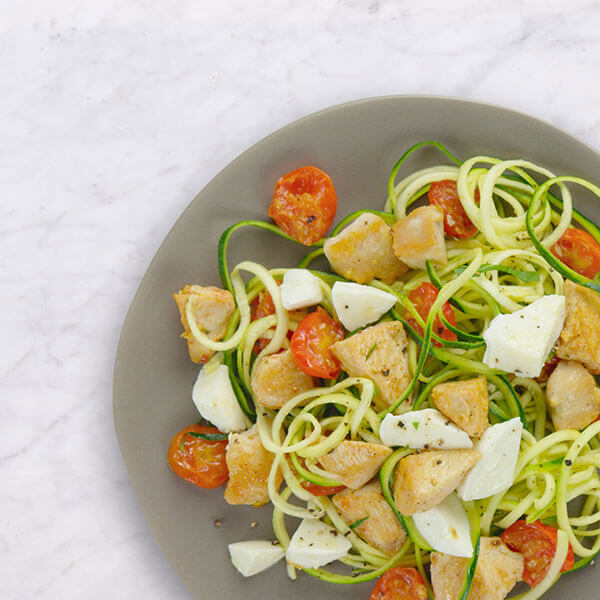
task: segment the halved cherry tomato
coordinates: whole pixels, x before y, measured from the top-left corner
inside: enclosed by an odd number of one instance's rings
[[[251,303],[251,321],[253,321],[271,315],[275,314],[275,308],[271,296],[267,290],[261,290]],[[266,338],[259,338],[254,346],[253,351],[256,354],[260,353],[270,341]]]
[[[521,553],[524,559],[524,569],[523,578],[526,583],[532,587],[538,584],[545,576],[548,571],[556,550],[557,540],[557,530],[553,527],[544,524],[537,520],[528,524],[524,519],[516,522],[504,531],[500,536],[503,541],[511,550]],[[574,554],[571,544],[561,570],[563,572],[570,570],[574,564]]]
[[[430,282],[424,282],[418,287],[410,292],[408,298],[414,304],[417,311],[423,320],[427,320],[430,311],[438,295],[438,290]],[[444,325],[439,317],[436,317],[433,327],[433,332],[443,339],[450,341],[456,341],[457,337],[455,333],[451,331]],[[445,319],[452,325],[456,325],[456,320],[454,311],[447,301],[442,308],[442,313]],[[405,317],[409,324],[416,330],[419,335],[423,336],[424,333],[423,329],[411,315],[407,310]],[[433,343],[437,346],[442,346],[440,342],[433,340]]]
[[[301,482],[302,487],[308,491],[315,496],[327,496],[331,495],[336,494],[342,491],[347,487],[343,485],[339,486],[321,486],[305,480]]]
[[[275,308],[270,293],[266,290],[261,290],[251,303],[251,320],[253,321],[271,315],[275,314]]]
[[[430,203],[440,208],[444,214],[444,225],[445,233],[450,236],[461,239],[465,239],[470,238],[476,235],[478,231],[475,225],[471,221],[465,211],[459,199],[456,182],[451,180],[444,180],[431,183],[428,195],[428,199]],[[478,189],[476,192],[476,201],[478,196]]]
[[[600,271],[600,246],[596,240],[586,231],[574,228],[568,228],[557,242],[551,247],[551,251],[555,256],[569,267],[580,274],[591,279]]]
[[[313,166],[305,166],[297,169],[281,177],[276,183],[268,214],[285,233],[304,245],[310,246],[322,238],[330,227],[334,219],[337,207],[337,195],[330,177],[324,172]]]
[[[341,369],[340,364],[329,349],[332,344],[345,338],[342,326],[320,307],[315,311],[308,314],[299,324],[291,338],[290,347],[295,360],[302,370],[311,376],[329,379],[336,379]]]
[[[414,568],[394,567],[385,572],[379,579],[370,595],[369,600],[427,600],[427,589],[418,571]]]
[[[218,487],[228,480],[228,469],[225,459],[227,439],[203,439],[198,435],[210,438],[219,438],[223,435],[215,427],[202,425],[192,425],[187,427],[174,436],[170,444],[168,454],[168,461],[171,468],[176,474],[184,479],[193,483],[201,488],[210,489]]]

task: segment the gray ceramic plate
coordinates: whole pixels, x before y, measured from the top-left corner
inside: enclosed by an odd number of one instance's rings
[[[203,491],[173,475],[166,464],[166,449],[173,434],[199,418],[191,400],[191,388],[198,370],[188,359],[185,343],[179,338],[180,326],[172,294],[188,282],[218,285],[216,250],[220,233],[231,224],[242,219],[265,218],[274,183],[280,175],[304,164],[315,164],[330,174],[339,194],[339,218],[361,207],[382,207],[389,171],[404,150],[417,141],[437,138],[461,158],[484,153],[506,158],[521,157],[537,161],[557,172],[574,174],[599,181],[600,155],[575,138],[539,120],[501,108],[460,100],[424,97],[385,97],[365,100],[335,107],[302,119],[270,135],[237,158],[208,184],[181,216],[158,251],[137,292],[124,325],[116,359],[114,385],[114,413],[118,439],[135,490],[156,541],[194,598],[239,598],[261,600],[280,597],[317,599],[338,596],[367,600],[372,583],[341,588],[301,574],[297,582],[288,581],[283,563],[256,577],[244,580],[231,566],[226,549],[230,541],[271,537],[270,508],[232,507],[223,502],[223,490]],[[249,256],[270,267],[293,266],[303,250],[263,232],[238,233],[231,245],[230,266]],[[591,569],[563,578],[547,598],[587,599],[597,597],[600,575]],[[590,217],[599,220],[600,211],[590,198],[577,189],[576,204]],[[412,169],[440,162],[441,156],[427,149],[406,166]]]

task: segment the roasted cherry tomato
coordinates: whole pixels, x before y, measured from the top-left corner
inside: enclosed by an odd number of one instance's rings
[[[224,436],[215,427],[202,425],[192,425],[187,427],[174,436],[170,444],[168,455],[168,461],[171,468],[176,474],[202,488],[209,489],[218,487],[228,480],[228,470],[225,459],[227,439],[219,439]]]
[[[335,217],[337,206],[337,195],[330,177],[324,172],[314,166],[304,166],[283,176],[277,181],[268,214],[285,233],[304,245],[310,246],[322,238],[330,227]]]
[[[560,359],[555,355],[548,359],[545,363],[539,376],[534,379],[539,382],[543,382],[547,381],[550,376],[557,366],[560,361]]]
[[[461,239],[465,239],[470,238],[476,235],[478,231],[467,215],[459,199],[456,182],[451,180],[444,180],[431,183],[428,195],[428,199],[430,203],[440,208],[444,214],[444,225],[445,233],[449,236]],[[479,195],[477,189],[476,197]]]
[[[275,314],[275,308],[271,296],[267,290],[261,290],[251,303],[251,320],[253,321],[271,315]],[[254,353],[258,354],[266,347],[269,342],[268,338],[259,338],[255,344],[253,349]]]
[[[385,572],[379,579],[370,595],[369,600],[427,600],[427,589],[418,571],[414,568],[394,567]]]
[[[334,380],[340,372],[340,364],[330,351],[330,346],[336,342],[344,339],[343,327],[319,306],[316,311],[308,314],[299,324],[291,338],[290,347],[295,360],[302,370],[311,376]]]
[[[532,587],[538,584],[545,576],[548,571],[556,550],[557,540],[557,532],[555,528],[537,521],[528,524],[525,520],[519,520],[504,531],[500,536],[503,541],[510,549],[523,555],[524,561],[524,569],[523,578],[526,583]],[[561,570],[563,572],[570,570],[574,564],[574,554],[571,544]]]
[[[430,282],[424,282],[417,288],[410,292],[408,298],[414,305],[417,311],[423,320],[427,320],[429,313],[438,295],[438,290]],[[457,341],[457,335],[444,326],[440,318],[436,317],[433,328],[433,332],[443,339],[450,341]],[[445,319],[452,325],[456,325],[456,320],[454,311],[447,301],[442,308],[442,313]],[[416,331],[422,337],[424,333],[423,329],[411,315],[407,310],[405,317],[408,322]],[[433,343],[437,346],[442,346],[440,342],[433,340]]]
[[[315,496],[327,496],[331,495],[336,494],[344,490],[347,486],[321,486],[305,480],[301,482],[302,487],[308,491]]]
[[[600,271],[600,246],[596,240],[586,231],[574,228],[568,228],[557,242],[551,247],[551,251],[555,256],[569,267],[580,274],[590,279],[594,278],[596,274]]]

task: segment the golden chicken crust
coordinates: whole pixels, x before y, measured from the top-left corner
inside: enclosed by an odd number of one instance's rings
[[[173,295],[180,314],[180,319],[184,329],[182,336],[187,340],[189,354],[192,361],[196,363],[205,364],[215,352],[202,345],[191,333],[186,315],[186,307],[190,298],[194,296],[195,302],[193,313],[198,326],[211,340],[218,341],[222,339],[226,331],[229,320],[235,308],[233,297],[230,292],[213,286],[204,287],[197,285],[186,284],[178,293]]]
[[[445,265],[447,260],[443,220],[443,212],[436,206],[428,205],[414,209],[408,216],[398,220],[392,227],[393,245],[393,250],[398,259],[413,269],[426,269],[426,260],[430,260],[440,265]]]
[[[486,377],[481,376],[467,380],[440,383],[433,388],[431,393],[434,404],[438,409],[442,413],[472,437],[479,437],[489,425],[488,417],[489,401]]]
[[[392,452],[390,448],[381,444],[377,444],[368,442],[344,440],[330,452],[319,459],[321,466],[327,471],[333,474],[340,483],[351,489],[358,489],[370,480],[379,470],[382,464]]]
[[[404,515],[408,516],[429,510],[441,502],[457,488],[467,473],[482,456],[477,450],[431,450],[409,455],[400,460],[396,468],[393,487],[395,502],[399,511]]]
[[[226,461],[229,472],[229,477],[224,496],[225,500],[230,504],[234,505],[245,504],[257,507],[264,505],[269,501],[267,482],[274,458],[273,454],[269,452],[262,446],[256,424],[246,431],[239,433],[230,434],[226,452]],[[281,484],[282,480],[281,472],[278,472],[276,484],[277,489]]]
[[[583,363],[592,374],[600,374],[600,294],[594,291],[566,280],[564,287],[565,300],[566,302],[564,327],[560,335],[556,354],[560,359],[573,360]]]
[[[524,561],[522,555],[516,552],[512,552],[498,537],[482,537],[480,541],[480,550],[471,590],[468,596],[468,600],[504,600],[508,594],[522,577],[524,566]],[[431,556],[431,578],[435,600],[456,600],[462,587],[469,560],[435,552]]]
[[[256,402],[262,406],[272,409],[279,409],[291,398],[314,387],[314,381],[312,377],[304,372],[297,364],[290,349],[260,358],[253,371],[251,378],[251,388]]]
[[[324,252],[333,270],[346,278],[362,284],[377,278],[387,283],[391,283],[403,275],[408,269],[395,255],[392,246],[392,238],[391,229],[381,217],[366,212],[335,236],[327,240],[323,246]]]
[[[397,321],[380,323],[366,328],[359,333],[336,343],[331,346],[331,351],[341,363],[343,369],[351,376],[365,377],[371,379],[379,389],[383,403],[388,406],[400,397],[410,383],[411,376],[408,364],[407,349],[407,338],[402,324]],[[409,410],[409,402],[404,402],[403,410]]]
[[[362,519],[367,519],[353,530],[368,543],[390,556],[398,552],[406,539],[406,533],[395,516],[391,508],[384,498],[378,481],[373,481],[357,490],[347,489],[333,496],[332,501],[340,513],[345,522],[350,525]]]
[[[596,420],[600,415],[600,390],[596,384],[594,377],[590,374],[582,364],[574,361],[560,361],[548,379],[546,391],[548,404],[550,408],[553,424],[557,430],[570,429],[582,430]]]

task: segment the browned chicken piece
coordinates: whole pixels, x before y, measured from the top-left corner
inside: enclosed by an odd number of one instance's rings
[[[393,243],[393,249],[396,256],[404,263],[414,269],[425,269],[427,259],[439,265],[445,265],[447,261],[446,248],[444,234],[443,213],[437,206],[429,205],[414,209],[408,216],[398,220],[392,227]]]
[[[354,528],[354,532],[371,545],[389,556],[396,554],[406,540],[406,532],[400,524],[389,505],[384,498],[378,481],[373,481],[357,490],[351,490],[347,489],[333,496],[332,500],[346,523],[350,525],[366,518],[364,522]]]
[[[368,327],[359,333],[336,343],[331,346],[331,350],[341,364],[343,369],[351,376],[364,377],[371,379],[379,389],[383,403],[389,407],[404,391],[410,383],[411,375],[409,370],[407,352],[407,338],[402,324],[397,321],[382,323]],[[405,402],[407,411],[409,403]]]
[[[181,322],[184,328],[182,336],[187,340],[190,357],[193,362],[203,364],[215,353],[203,345],[194,337],[190,330],[186,314],[186,307],[189,300],[193,297],[194,305],[193,315],[198,326],[211,340],[218,341],[222,339],[226,331],[231,316],[235,308],[235,304],[232,294],[228,291],[212,286],[205,287],[187,284],[174,296],[180,315]]]
[[[395,502],[398,509],[403,515],[408,516],[429,510],[441,502],[458,487],[467,473],[482,456],[477,450],[432,450],[410,455],[400,460],[396,468],[393,485]]]
[[[516,552],[512,552],[498,537],[482,537],[480,541],[480,550],[474,578],[468,600],[504,600],[508,594],[522,577],[524,566],[524,561],[522,555]],[[459,596],[464,580],[469,559],[456,557],[440,553],[431,553],[431,578],[435,600],[456,600]]]
[[[573,361],[560,361],[548,380],[546,392],[548,404],[550,408],[553,424],[557,430],[570,429],[580,430],[596,420],[600,415],[600,390],[596,385],[594,378],[581,363]]]
[[[600,374],[600,294],[594,291],[566,280],[564,287],[566,306],[565,321],[563,329],[560,335],[556,354],[560,359],[573,360],[583,363],[592,374]]]
[[[380,444],[358,441],[352,441],[344,440],[330,452],[319,459],[321,466],[327,471],[333,474],[340,483],[351,489],[358,489],[370,480],[379,470],[383,463],[392,451],[389,447]]]
[[[226,451],[226,461],[229,472],[229,477],[224,496],[225,500],[230,504],[236,505],[243,504],[251,505],[258,507],[263,505],[269,501],[267,484],[270,470],[272,466],[274,455],[266,450],[261,443],[256,424],[246,431],[239,433],[231,433]],[[282,474],[278,472],[276,485],[277,489],[282,481]]]
[[[333,270],[346,278],[362,284],[377,278],[387,283],[391,283],[403,275],[409,269],[395,255],[392,248],[392,238],[391,229],[380,216],[369,213],[365,213],[359,217],[335,236],[327,240],[323,246],[324,252]]]
[[[258,360],[251,377],[251,388],[256,402],[264,407],[272,409],[279,409],[291,398],[314,387],[314,382],[313,378],[300,369],[293,357],[291,350],[288,349],[282,352],[262,357]]]
[[[489,401],[486,377],[480,376],[466,380],[440,383],[433,388],[431,393],[435,407],[471,437],[479,437],[489,425],[488,419]]]

